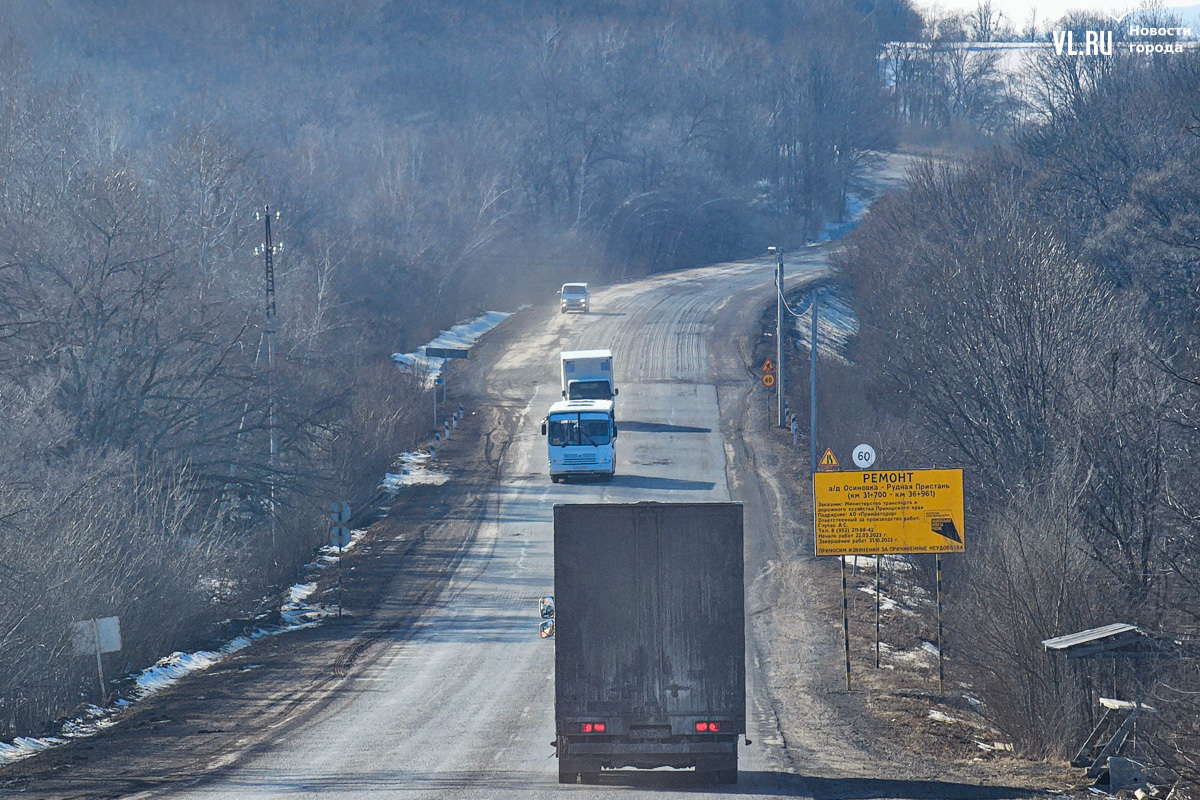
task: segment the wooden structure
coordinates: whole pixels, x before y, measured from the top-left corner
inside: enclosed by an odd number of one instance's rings
[[[1043,644],[1047,652],[1064,655],[1068,660],[1083,659],[1136,659],[1178,657],[1180,643],[1129,624],[1117,623],[1045,640]],[[1070,763],[1077,767],[1087,767],[1087,778],[1098,778],[1108,769],[1110,757],[1117,757],[1135,737],[1138,723],[1148,715],[1156,713],[1155,709],[1141,702],[1139,681],[1138,695],[1133,702],[1104,698],[1098,700],[1104,710],[1102,718]]]

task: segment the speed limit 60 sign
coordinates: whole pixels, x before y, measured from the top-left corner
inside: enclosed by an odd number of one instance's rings
[[[852,461],[855,467],[859,469],[866,469],[872,466],[876,458],[875,450],[869,444],[860,444],[853,450],[852,457]]]

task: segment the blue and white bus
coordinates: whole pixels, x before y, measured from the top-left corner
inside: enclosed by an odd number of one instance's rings
[[[555,483],[573,475],[598,475],[610,480],[615,473],[615,440],[617,436],[613,402],[609,400],[575,400],[557,402],[552,405],[540,431],[547,436],[550,478]]]

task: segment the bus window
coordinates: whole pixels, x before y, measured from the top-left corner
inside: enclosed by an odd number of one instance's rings
[[[611,440],[611,426],[609,416],[583,416],[580,421],[580,432],[583,444],[598,445],[607,445]]]
[[[558,447],[569,446],[594,446],[607,445],[611,442],[613,424],[610,416],[602,414],[584,414],[559,417],[552,417],[548,422],[548,435],[549,445]]]
[[[548,434],[550,446],[566,446],[579,443],[578,430],[578,417],[550,419]]]

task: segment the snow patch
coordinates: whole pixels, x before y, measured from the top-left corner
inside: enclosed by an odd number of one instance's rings
[[[441,374],[446,359],[426,356],[423,349],[431,347],[436,348],[468,349],[485,334],[493,329],[510,316],[512,312],[489,311],[468,322],[460,323],[445,331],[421,348],[421,352],[397,353],[392,355],[393,361],[399,366],[424,375],[426,389],[433,388],[437,377]]]
[[[898,604],[885,595],[881,594],[879,603],[880,609],[885,611],[900,610]],[[875,591],[873,587],[858,587],[860,591],[869,595],[873,598],[875,595]]]
[[[913,563],[905,557],[900,555],[883,555],[881,559],[884,572],[907,572],[913,569]],[[840,556],[846,565],[852,567],[855,563],[854,559],[858,558],[858,566],[860,571],[874,573],[876,561],[874,556],[861,555],[857,556],[851,555]]]
[[[0,743],[0,764],[8,764],[30,756],[49,748],[65,744],[68,740],[56,737],[18,737],[10,743]]]
[[[177,651],[161,659],[153,666],[143,670],[135,682],[135,694],[140,698],[154,693],[175,683],[186,674],[207,669],[219,660],[220,653],[212,651],[198,651],[194,653],[185,653]]]
[[[826,242],[841,238],[853,230],[861,221],[869,207],[863,199],[854,193],[848,193],[846,199],[846,212],[844,220],[826,222],[817,237],[816,242]]]
[[[391,467],[396,472],[387,472],[379,486],[388,492],[397,493],[405,486],[416,485],[442,485],[450,479],[448,474],[432,467],[433,463],[428,453],[416,452],[406,452],[401,454]]]
[[[913,668],[926,669],[931,669],[936,663],[931,657],[925,645],[929,643],[922,643],[921,646],[910,650],[895,652],[892,657],[895,662],[899,663],[906,664]],[[936,646],[933,653],[936,655]]]
[[[818,290],[817,326],[818,354],[848,363],[846,354],[849,343],[859,332],[859,323],[853,310],[836,289],[826,288]],[[792,318],[798,333],[797,348],[807,353],[810,349],[812,318],[812,305],[802,313]],[[804,294],[803,290],[790,292],[797,299]]]

